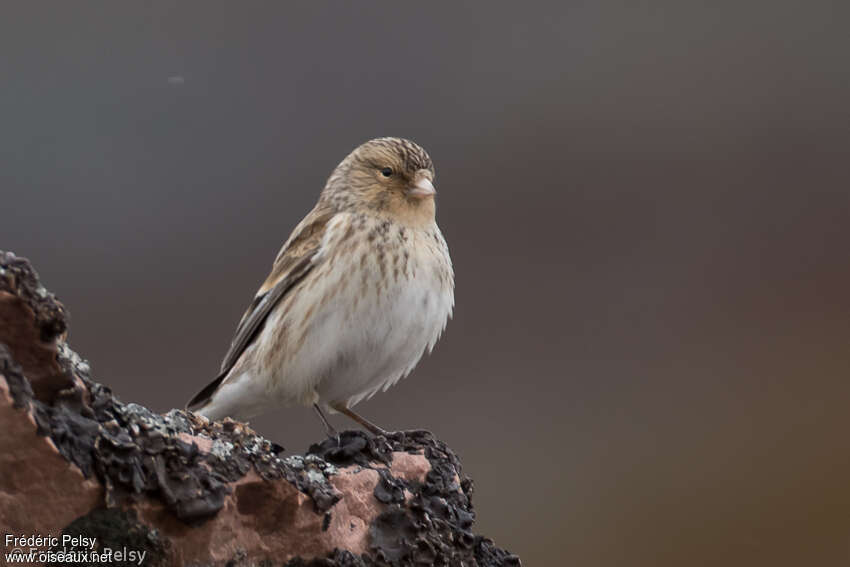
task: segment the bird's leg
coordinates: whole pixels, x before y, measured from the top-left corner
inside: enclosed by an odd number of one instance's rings
[[[333,409],[347,416],[358,423],[373,434],[377,436],[389,436],[390,433],[375,424],[364,418],[342,404],[341,403],[331,404]]]
[[[313,406],[316,412],[323,423],[326,430],[326,435],[331,439],[336,439],[338,446],[340,443],[340,437],[338,433],[335,429],[329,422],[318,404],[314,402]]]

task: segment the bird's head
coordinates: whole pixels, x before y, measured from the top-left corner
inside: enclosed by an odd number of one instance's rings
[[[399,138],[377,138],[362,144],[344,159],[329,178],[324,194],[338,205],[345,207],[364,207],[411,222],[434,220],[434,197],[436,193],[434,186],[435,171],[432,161],[423,148],[411,141]]]

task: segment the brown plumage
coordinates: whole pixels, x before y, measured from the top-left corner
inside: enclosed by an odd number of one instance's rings
[[[249,417],[277,405],[312,404],[343,412],[376,432],[383,431],[350,411],[352,405],[388,387],[412,370],[424,351],[433,347],[452,312],[454,279],[448,250],[435,220],[434,167],[427,153],[413,142],[397,138],[380,138],[363,144],[346,157],[332,173],[313,210],[297,225],[277,256],[270,273],[241,320],[218,377],[189,402],[189,408],[211,417]]]

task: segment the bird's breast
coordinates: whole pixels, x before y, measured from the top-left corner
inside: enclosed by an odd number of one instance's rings
[[[326,401],[356,401],[380,388],[391,384],[410,372],[424,352],[433,347],[443,330],[453,307],[453,274],[447,248],[435,225],[433,231],[417,231],[382,223],[360,226],[350,232],[343,224],[337,230],[346,238],[330,239],[322,260],[277,309],[272,322],[263,333],[274,376],[273,381],[287,397],[296,397],[315,388]],[[276,328],[285,330],[277,340],[271,333]]]

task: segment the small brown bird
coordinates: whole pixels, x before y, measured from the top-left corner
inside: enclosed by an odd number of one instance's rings
[[[313,210],[298,224],[278,254],[271,271],[242,318],[217,378],[188,402],[188,408],[212,419],[231,417],[244,420],[277,406],[313,405],[331,436],[335,433],[322,412],[322,407],[347,415],[375,434],[387,432],[350,410],[356,403],[390,387],[411,372],[426,350],[430,352],[443,331],[454,306],[454,276],[448,248],[435,219],[434,167],[429,156],[418,144],[400,138],[379,138],[365,143],[348,155],[332,173]]]

